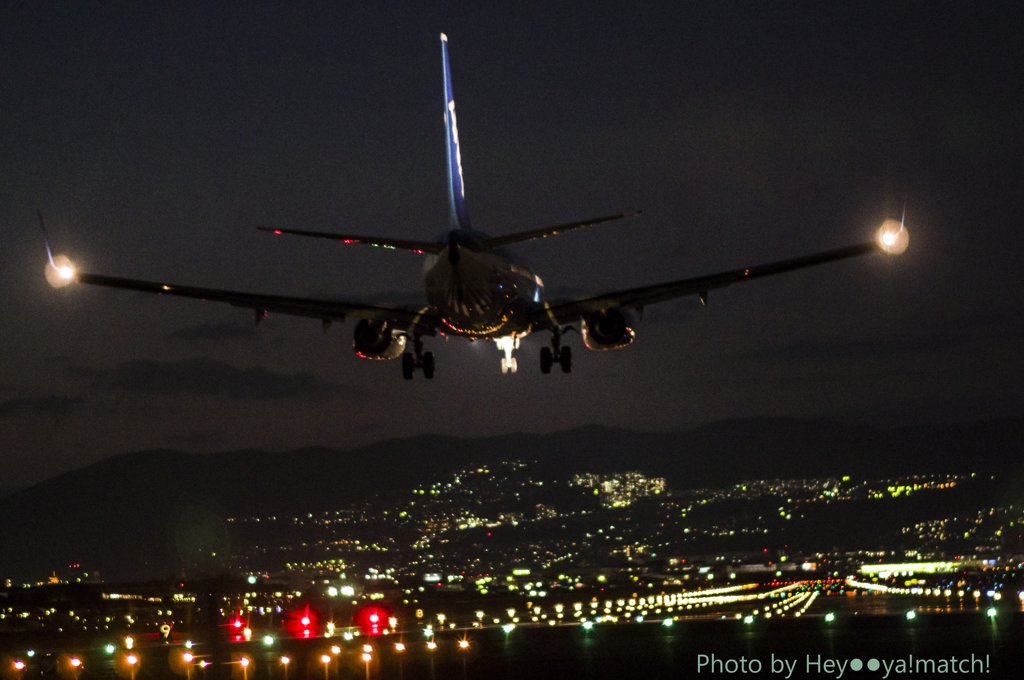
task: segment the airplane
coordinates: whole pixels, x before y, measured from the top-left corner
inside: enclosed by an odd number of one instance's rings
[[[257,325],[268,312],[321,319],[325,333],[331,322],[357,318],[352,345],[357,356],[377,361],[401,358],[402,376],[410,381],[418,369],[429,380],[436,373],[433,352],[424,352],[424,338],[440,335],[493,341],[502,353],[501,373],[516,373],[518,364],[512,353],[531,332],[550,332],[550,345],[540,348],[540,371],[548,375],[556,364],[565,373],[572,372],[572,347],[562,344],[563,335],[577,324],[585,346],[593,351],[624,348],[635,340],[634,327],[648,305],[695,294],[706,306],[709,291],[794,270],[879,252],[898,254],[907,248],[908,234],[902,220],[887,219],[871,241],[791,259],[577,299],[546,301],[543,280],[507,250],[509,246],[611,221],[635,217],[639,210],[500,236],[489,236],[473,229],[468,216],[455,105],[452,90],[447,36],[441,34],[447,155],[447,174],[450,230],[433,242],[280,228],[257,227],[265,231],[410,251],[426,255],[424,274],[425,306],[400,307],[251,293],[131,279],[75,271],[67,257],[53,257],[47,240],[49,263],[46,276],[54,286],[72,282],[220,302],[254,311]]]

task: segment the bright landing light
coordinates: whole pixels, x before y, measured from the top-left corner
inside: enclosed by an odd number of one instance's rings
[[[878,231],[877,236],[880,248],[890,254],[899,254],[905,251],[909,243],[909,235],[904,225],[899,221],[892,219],[885,221]]]
[[[63,255],[59,255],[53,258],[52,264],[48,263],[46,269],[46,277],[49,284],[54,287],[62,287],[71,283],[74,276],[74,268],[69,258]]]

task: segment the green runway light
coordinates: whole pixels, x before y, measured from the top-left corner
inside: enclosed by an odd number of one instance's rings
[[[274,644],[274,637],[270,635],[266,635],[263,639],[263,643],[267,646],[270,646]]]
[[[113,644],[108,643],[105,647],[105,652],[108,654],[112,654],[114,653],[116,648]]]
[[[502,626],[502,630],[507,634],[511,632],[515,628],[514,624],[509,623]]]
[[[662,625],[666,627],[670,627],[674,624],[674,620],[671,618],[667,618],[663,620]]]
[[[834,613],[829,612],[831,613],[826,614],[825,618],[826,622],[830,622],[834,621],[835,617]]]
[[[585,621],[582,625],[584,629],[589,630],[593,627],[593,623],[589,621]]]
[[[916,615],[914,611],[908,611],[906,615],[906,619],[910,620],[915,619]]]

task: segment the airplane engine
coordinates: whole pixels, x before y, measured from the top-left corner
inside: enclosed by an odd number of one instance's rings
[[[363,319],[356,325],[354,333],[353,347],[356,354],[363,358],[379,360],[388,360],[397,358],[403,353],[407,339],[405,335],[395,335],[391,325],[386,321],[370,321]]]
[[[613,308],[604,310],[598,310],[585,317],[582,324],[582,337],[587,348],[593,350],[606,350],[622,348],[631,343],[635,338],[635,333],[629,326],[626,316],[618,309]]]

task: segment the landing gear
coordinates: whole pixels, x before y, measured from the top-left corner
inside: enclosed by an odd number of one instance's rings
[[[516,359],[512,356],[512,352],[519,347],[519,338],[513,335],[494,339],[494,341],[499,350],[502,350],[505,354],[501,361],[501,368],[502,374],[512,373],[516,373],[517,369],[517,364]]]
[[[422,341],[418,336],[414,336],[413,341],[414,353],[407,352],[402,355],[402,372],[404,380],[411,380],[417,368],[422,369],[424,377],[428,380],[434,378],[435,366],[434,356],[432,352],[423,353],[423,345]]]
[[[542,347],[540,353],[540,365],[542,374],[549,374],[555,362],[559,364],[563,373],[571,373],[572,367],[572,355],[570,347],[561,347],[560,342],[561,330],[557,328],[552,331],[552,336],[551,347]]]

